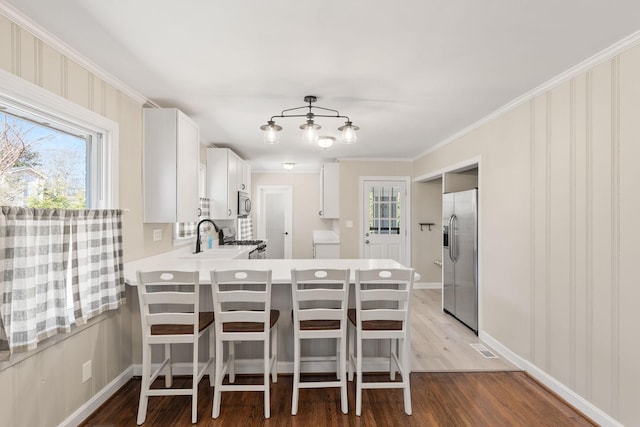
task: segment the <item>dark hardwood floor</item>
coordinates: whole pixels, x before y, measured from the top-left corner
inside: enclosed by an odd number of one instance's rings
[[[404,412],[402,393],[400,389],[364,390],[362,417],[355,416],[355,382],[349,383],[349,413],[345,415],[340,412],[340,395],[338,389],[315,389],[301,390],[298,415],[291,416],[292,375],[279,375],[277,384],[271,384],[271,419],[263,419],[263,394],[259,392],[223,392],[220,418],[212,420],[212,390],[206,377],[200,382],[198,401],[198,426],[399,426],[593,426],[591,422],[523,372],[475,372],[471,373],[411,373],[413,415],[407,416]],[[136,422],[140,383],[137,378],[130,381],[81,425],[86,426],[134,426]],[[150,397],[145,426],[191,426],[190,408],[192,399],[188,396]],[[189,387],[190,378],[175,378],[174,387]],[[255,377],[237,377],[238,381],[254,382],[261,379]],[[312,381],[313,375],[304,378]]]

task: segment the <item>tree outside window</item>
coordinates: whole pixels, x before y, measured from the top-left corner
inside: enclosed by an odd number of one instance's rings
[[[85,209],[87,205],[87,137],[79,136],[8,114],[0,113],[0,205],[43,208]]]

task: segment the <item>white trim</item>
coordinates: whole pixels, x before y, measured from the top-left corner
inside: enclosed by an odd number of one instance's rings
[[[364,157],[341,157],[336,159],[339,161],[343,161],[348,162],[348,161],[355,162],[412,162],[415,160],[412,158],[392,158],[384,157],[386,158]]]
[[[420,176],[413,178],[412,182],[425,182],[437,179],[442,177],[446,173],[454,172],[463,170],[466,168],[474,166],[479,166],[481,160],[481,156],[477,156],[462,161],[457,163]]]
[[[516,354],[490,335],[483,331],[479,331],[479,338],[511,363],[523,370],[566,401],[575,408],[600,426],[623,427],[623,425],[577,393],[566,386],[552,376],[535,365]]]
[[[581,62],[513,100],[484,117],[441,141],[431,146],[413,158],[414,161],[419,159],[431,153],[456,140],[524,103],[544,93],[566,81],[579,75],[591,69],[604,61],[609,60],[640,43],[640,31],[637,31]]]
[[[441,290],[442,288],[442,282],[415,282],[414,285],[414,289],[434,289]]]
[[[25,30],[31,33],[37,38],[56,49],[57,51],[124,94],[125,94],[141,104],[149,103],[155,105],[152,101],[101,68],[72,47],[55,36],[11,5],[4,0],[0,0],[0,15],[4,16]]]
[[[39,112],[45,117],[67,121],[104,135],[103,143],[108,146],[102,151],[106,154],[104,174],[102,178],[102,194],[109,197],[105,199],[99,200],[92,199],[91,209],[114,209],[119,207],[119,124],[99,114],[92,111],[4,70],[0,69],[0,97],[19,108],[35,113]]]
[[[96,393],[91,399],[86,402],[59,424],[59,427],[73,426],[77,426],[94,412],[133,377],[134,365],[131,365],[126,369],[106,386]]]

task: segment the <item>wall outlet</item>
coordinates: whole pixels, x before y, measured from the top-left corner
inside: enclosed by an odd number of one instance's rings
[[[82,365],[82,382],[85,383],[90,379],[92,378],[92,360],[88,361]]]
[[[153,232],[153,241],[158,241],[162,240],[162,229],[154,229]]]
[[[353,221],[351,220],[346,220],[345,223],[345,227],[348,228],[353,228]]]

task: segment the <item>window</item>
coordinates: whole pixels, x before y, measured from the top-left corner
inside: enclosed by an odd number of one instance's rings
[[[118,193],[118,124],[110,120],[0,69],[0,205],[7,206],[73,209],[117,209]],[[74,321],[72,288],[68,285],[66,298],[70,321]],[[72,271],[65,271],[69,284]],[[69,260],[73,256],[70,251]]]
[[[118,124],[108,119],[8,73],[0,70],[0,205],[31,207],[56,207],[72,209],[88,208],[93,209],[117,208],[118,196]]]

